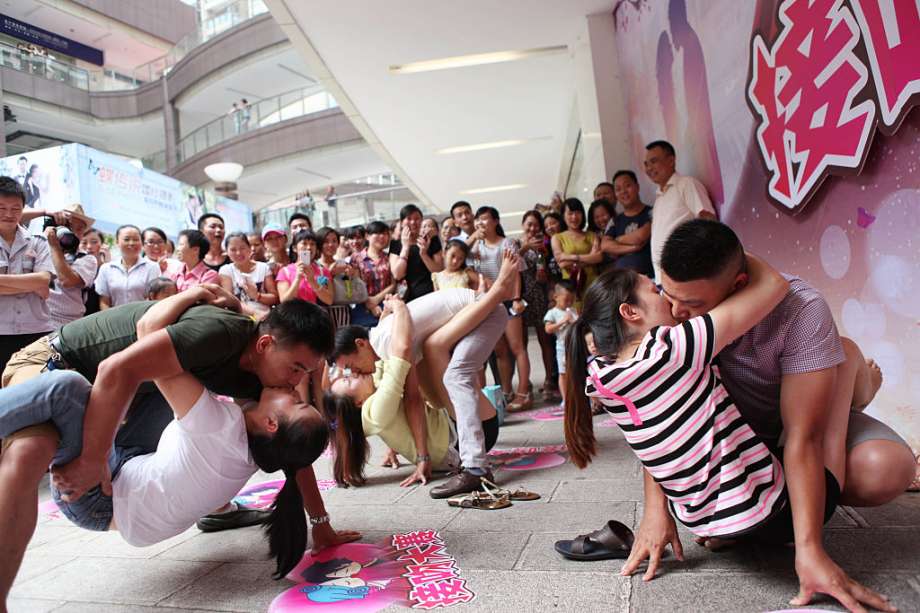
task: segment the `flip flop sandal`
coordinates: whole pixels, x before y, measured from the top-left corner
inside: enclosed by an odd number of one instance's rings
[[[519,487],[514,490],[509,490],[498,486],[494,483],[486,479],[482,479],[482,486],[484,491],[499,496],[506,496],[513,501],[533,501],[538,500],[542,497],[534,492]]]
[[[480,492],[473,492],[462,496],[454,497],[447,500],[449,506],[472,509],[487,510],[499,510],[513,506],[507,496],[496,497],[487,495]]]
[[[612,559],[625,559],[629,556],[634,539],[633,531],[619,521],[610,520],[600,529],[588,534],[578,536],[573,540],[561,540],[556,542],[554,547],[557,552],[567,559],[582,561],[592,561]]]

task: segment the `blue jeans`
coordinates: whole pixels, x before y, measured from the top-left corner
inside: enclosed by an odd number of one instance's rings
[[[65,464],[78,457],[82,450],[84,413],[92,385],[81,375],[73,371],[55,370],[46,372],[28,381],[0,390],[0,438],[4,438],[24,428],[48,422],[52,422],[61,437],[52,464]]]
[[[26,427],[51,422],[57,430],[60,438],[57,450],[52,460],[52,465],[62,465],[76,459],[82,451],[84,414],[92,386],[84,377],[75,371],[63,370],[51,370],[25,382],[0,390],[0,438],[8,436]],[[107,530],[112,520],[112,498],[104,495],[99,487],[95,487],[77,501],[68,503],[61,500],[59,492],[52,486],[52,496],[65,516],[78,526],[93,530]],[[155,445],[153,450],[139,447],[115,447],[109,452],[108,461],[113,480],[125,462],[132,457],[155,451]]]

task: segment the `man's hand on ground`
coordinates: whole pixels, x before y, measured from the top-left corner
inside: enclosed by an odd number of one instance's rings
[[[683,562],[683,554],[682,547],[674,520],[666,511],[661,513],[651,512],[647,510],[642,519],[633,544],[630,555],[621,571],[620,575],[627,576],[632,575],[638,568],[643,561],[648,560],[648,567],[643,576],[643,581],[649,581],[653,579],[657,570],[666,547],[670,544],[677,559]]]
[[[332,528],[329,522],[315,525],[312,529],[312,553],[317,553],[326,548],[343,544],[359,540],[362,536],[361,532],[353,531],[337,531]]]
[[[100,485],[104,494],[111,495],[112,491],[111,484],[111,476],[107,462],[103,457],[102,461],[87,458],[82,455],[69,463],[52,469],[52,482],[54,486],[61,494],[63,500],[67,502],[74,502],[80,498],[89,490],[96,485]]]
[[[821,546],[811,548],[797,547],[795,566],[800,585],[799,594],[789,602],[794,606],[808,606],[816,593],[826,594],[836,599],[852,613],[864,613],[866,609],[863,604],[882,611],[893,612],[897,610],[885,597],[850,578],[827,554]]]

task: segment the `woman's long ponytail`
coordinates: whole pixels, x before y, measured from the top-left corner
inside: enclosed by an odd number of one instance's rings
[[[325,416],[330,420],[333,437],[334,450],[333,475],[337,484],[344,487],[365,485],[366,481],[364,470],[370,451],[368,442],[364,433],[360,409],[348,395],[337,395],[327,391],[323,399]]]
[[[268,538],[270,555],[276,559],[275,579],[280,579],[293,569],[306,551],[308,531],[304,514],[303,501],[296,478],[297,471],[311,465],[322,454],[328,443],[328,427],[318,414],[314,419],[305,418],[294,421],[279,421],[278,428],[273,435],[249,433],[249,448],[254,461],[261,470],[270,473],[282,470],[285,476],[285,483],[272,505],[270,515],[263,526]]]
[[[585,393],[589,353],[585,336],[591,332],[597,355],[615,358],[627,340],[627,329],[619,315],[619,308],[622,303],[637,304],[636,289],[639,277],[635,271],[623,269],[613,269],[599,276],[586,292],[582,313],[569,330],[566,342],[566,361],[567,385],[565,401],[564,432],[567,446],[574,463],[580,468],[585,468],[596,454],[597,447],[593,429],[593,415]]]

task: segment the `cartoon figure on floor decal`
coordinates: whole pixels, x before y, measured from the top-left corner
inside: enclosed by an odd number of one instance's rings
[[[459,574],[455,559],[447,553],[446,546],[436,530],[422,530],[394,535],[377,544],[351,543],[327,549],[317,554],[307,553],[299,564],[287,575],[287,579],[299,584],[277,596],[269,608],[269,613],[283,613],[324,607],[337,612],[374,612],[393,605],[421,609],[443,608],[472,601],[475,597]]]
[[[565,445],[551,445],[538,447],[522,447],[506,449],[493,449],[489,455],[497,470],[510,470],[525,471],[549,468],[564,464],[567,460],[567,449]]]

